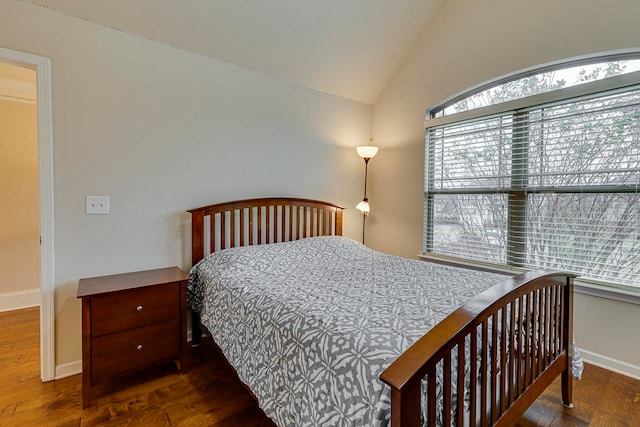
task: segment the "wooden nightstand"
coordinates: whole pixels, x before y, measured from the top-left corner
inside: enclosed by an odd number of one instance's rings
[[[83,409],[89,406],[93,387],[117,375],[130,373],[156,365],[177,361],[180,374],[187,371],[187,328],[186,287],[188,275],[176,267],[82,279],[78,283],[77,297],[82,299],[83,377]]]

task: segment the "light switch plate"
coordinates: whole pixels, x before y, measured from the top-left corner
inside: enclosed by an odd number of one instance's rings
[[[96,214],[101,215],[105,215],[109,214],[110,198],[109,196],[86,196],[86,208],[85,213],[88,215],[94,215]]]

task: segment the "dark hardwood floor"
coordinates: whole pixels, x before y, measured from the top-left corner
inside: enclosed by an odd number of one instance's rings
[[[0,313],[0,426],[88,426],[103,425],[126,426],[213,426],[222,427],[245,426],[273,426],[215,349],[210,340],[204,340],[198,351],[190,350],[188,375],[177,375],[173,366],[163,366],[98,387],[91,406],[83,411],[81,407],[81,376],[77,375],[43,384],[39,376],[39,308],[32,308]],[[560,402],[560,386],[558,380],[537,400],[517,425],[522,427],[543,426],[640,426],[640,381],[629,378],[588,364],[583,379],[574,383],[574,409],[565,409]]]

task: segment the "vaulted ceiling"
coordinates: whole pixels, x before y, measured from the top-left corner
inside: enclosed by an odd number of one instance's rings
[[[363,103],[372,104],[423,32],[443,0],[172,0],[22,0],[79,18],[256,71]]]

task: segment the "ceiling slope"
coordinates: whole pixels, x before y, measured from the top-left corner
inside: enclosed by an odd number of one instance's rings
[[[312,88],[367,104],[372,104],[422,33],[443,0],[325,0],[319,1],[285,0],[266,1],[262,0],[187,0],[34,0],[27,2],[162,43],[190,51]]]

